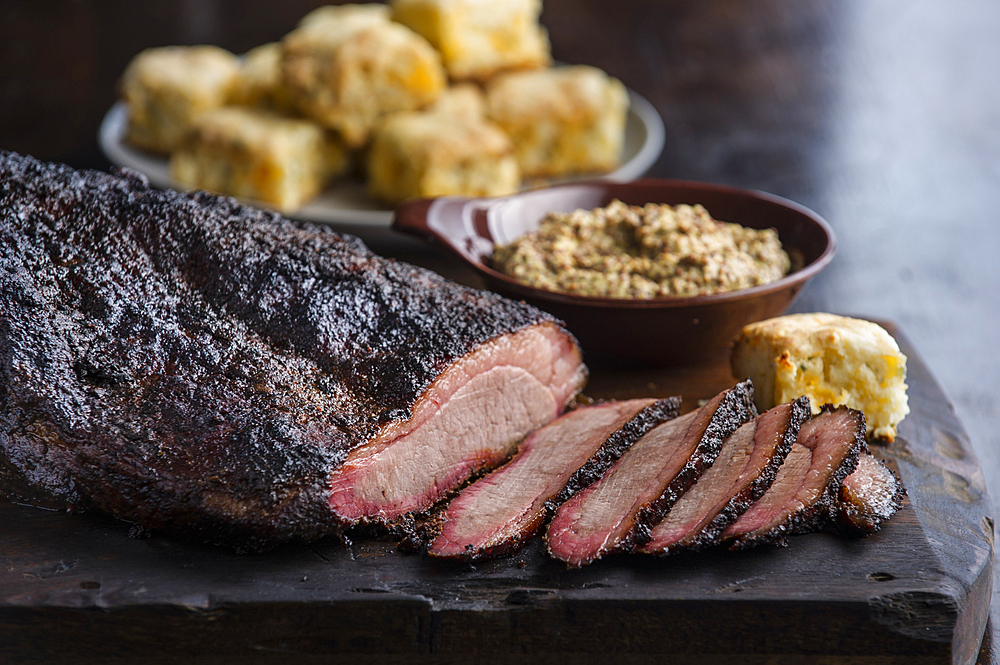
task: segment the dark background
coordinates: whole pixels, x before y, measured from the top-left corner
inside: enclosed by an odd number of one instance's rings
[[[796,311],[827,311],[891,320],[913,341],[955,406],[979,456],[994,504],[1000,496],[999,355],[996,345],[1000,308],[1000,3],[995,0],[700,0],[652,1],[546,0],[543,16],[557,60],[598,65],[650,100],[666,122],[666,147],[649,175],[711,181],[765,190],[798,201],[827,218],[842,243],[832,266],[809,286],[795,306]],[[279,3],[252,1],[0,0],[0,147],[82,167],[108,168],[95,140],[101,118],[114,101],[116,80],[130,58],[146,46],[211,43],[239,52],[283,36],[303,14],[321,3],[292,0]],[[994,593],[994,626],[1000,605]]]

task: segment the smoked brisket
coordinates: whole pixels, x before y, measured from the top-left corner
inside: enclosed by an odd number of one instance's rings
[[[859,454],[867,451],[864,413],[844,407],[835,408],[826,404],[820,414],[802,424],[797,438],[770,488],[722,534],[721,539],[732,542],[733,548],[740,549],[763,543],[786,544],[787,536],[821,529],[833,522],[837,509],[837,500],[843,480],[856,469]]]
[[[507,553],[518,549],[541,528],[546,517],[574,493],[597,478],[639,438],[655,426],[677,416],[680,404],[679,397],[664,400],[640,399],[583,407],[564,415],[528,436],[509,463],[461,491],[444,512],[441,531],[427,549],[432,556],[470,560]]]
[[[429,271],[373,255],[358,239],[244,206],[229,198],[154,190],[139,174],[84,172],[0,152],[0,473],[8,494],[71,506],[94,506],[141,525],[253,551],[292,538],[316,538],[363,519],[385,519],[430,506],[479,467],[500,463],[526,434],[556,417],[581,386],[586,375],[575,340],[551,317],[527,305],[454,284]]]
[[[890,518],[900,509],[906,493],[902,483],[891,469],[883,462],[869,453],[862,453],[859,457],[856,469],[844,479],[838,494],[837,514],[833,529],[842,532],[846,535],[860,536],[869,535],[880,530],[882,524]]]
[[[719,394],[702,408],[658,426],[641,438],[595,483],[578,493],[559,508],[547,531],[549,554],[573,567],[585,565],[610,552],[631,549],[634,544],[642,545],[649,539],[650,528],[714,461],[724,441],[741,425],[755,416],[752,403],[752,386],[748,380]]]
[[[736,519],[769,488],[798,435],[801,424],[811,416],[808,397],[801,397],[793,402],[779,405],[743,425],[725,441],[716,461],[674,505],[662,521],[653,527],[650,541],[640,548],[645,553],[664,554],[683,549],[700,549],[716,543],[718,535]]]

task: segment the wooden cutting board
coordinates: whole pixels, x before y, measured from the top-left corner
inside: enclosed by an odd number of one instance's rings
[[[343,662],[362,663],[539,662],[810,663],[970,663],[977,658],[988,614],[992,581],[993,525],[981,470],[955,412],[912,347],[894,330],[909,360],[910,412],[895,443],[875,451],[897,469],[909,493],[905,506],[879,534],[864,540],[849,540],[822,533],[795,537],[788,546],[735,553],[722,550],[657,559],[640,556],[616,556],[576,571],[548,559],[537,540],[517,556],[474,565],[449,563],[397,552],[392,542],[359,541],[346,548],[336,541],[288,545],[261,556],[242,556],[161,536],[129,538],[129,525],[99,514],[73,515],[0,502],[0,662],[179,662]],[[604,398],[683,394],[687,408],[733,383],[725,358],[702,366],[663,370],[594,368],[587,394]]]

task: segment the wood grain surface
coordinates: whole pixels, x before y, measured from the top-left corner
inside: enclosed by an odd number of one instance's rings
[[[129,538],[130,526],[99,514],[73,515],[0,503],[0,523],[5,524],[0,570],[0,655],[42,662],[127,659],[141,653],[166,663],[193,656],[225,662],[279,662],[289,656],[320,660],[333,656],[364,662],[471,660],[533,662],[575,660],[585,654],[641,657],[650,662],[717,662],[726,657],[772,662],[799,662],[803,655],[846,662],[967,663],[975,661],[986,623],[991,583],[992,531],[982,474],[961,424],[914,349],[903,339],[903,351],[909,356],[910,412],[893,444],[873,450],[897,469],[909,494],[902,510],[875,536],[858,541],[821,533],[792,538],[788,548],[765,547],[738,553],[722,550],[660,558],[621,554],[576,571],[548,558],[538,538],[518,555],[470,565],[401,554],[390,539],[359,538],[347,548],[337,540],[287,546],[260,556],[241,556],[164,537]],[[596,398],[682,395],[687,409],[733,383],[725,356],[710,364],[678,369],[596,368],[586,394]]]
[[[654,103],[668,129],[665,150],[649,175],[704,180],[768,191],[807,205],[828,220],[838,234],[841,248],[832,266],[806,289],[794,307],[798,311],[832,311],[895,321],[905,331],[954,407],[933,406],[964,424],[995,507],[1000,494],[1000,354],[995,349],[1000,320],[1000,222],[1000,77],[1000,4],[993,0],[842,0],[545,0],[544,19],[558,60],[600,65]],[[115,82],[130,57],[148,46],[212,42],[238,52],[279,37],[319,1],[164,0],[154,3],[123,0],[0,0],[0,146],[82,167],[108,168],[95,142],[98,123],[115,98]],[[220,579],[251,588],[236,567],[221,574],[166,547],[161,556],[189,578],[185,593]],[[39,579],[57,579],[81,557],[54,559],[64,538],[95,530],[119,535],[119,524],[76,521],[68,533],[56,532]],[[90,647],[81,628],[116,618],[110,613],[66,614],[81,654]],[[419,602],[399,612],[397,631],[417,636],[426,617]],[[10,521],[49,519],[31,510],[3,505],[0,520],[5,535]],[[154,613],[136,632],[156,637],[156,621],[183,623],[194,610],[173,609],[170,621]],[[936,477],[941,496],[962,492],[964,476],[951,470]],[[91,554],[110,557],[108,567],[148,541],[124,541],[122,549]],[[964,450],[959,466],[972,464],[972,453],[944,436],[940,450]],[[994,662],[995,628],[988,632],[980,662]],[[301,555],[286,554],[288,563],[274,562],[274,569],[290,577]],[[544,603],[545,593],[516,592],[513,599]],[[993,626],[1000,624],[1000,594],[993,594]],[[254,653],[277,653],[275,643],[263,641]],[[318,635],[331,614],[310,618]],[[74,587],[83,604],[96,589]],[[10,557],[7,537],[0,539],[0,557]],[[748,626],[742,634],[762,640],[757,626]],[[259,610],[277,625],[285,614]],[[968,483],[978,496],[983,480]],[[193,594],[191,608],[205,597]]]

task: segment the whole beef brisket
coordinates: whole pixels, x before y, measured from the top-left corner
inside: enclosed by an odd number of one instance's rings
[[[206,541],[256,550],[282,540],[318,537],[361,519],[387,519],[432,505],[479,467],[505,459],[524,435],[556,417],[584,382],[585,372],[575,340],[548,316],[531,307],[456,285],[428,271],[375,256],[359,241],[209,195],[155,191],[139,176],[82,172],[0,152],[0,471],[9,494],[72,506],[93,505],[145,526],[186,533]]]

